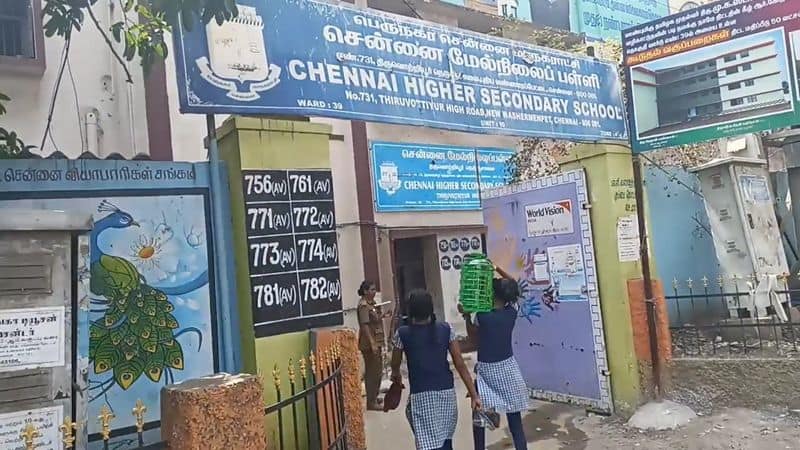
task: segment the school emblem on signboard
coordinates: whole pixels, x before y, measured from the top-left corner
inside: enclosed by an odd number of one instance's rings
[[[399,191],[401,184],[399,177],[398,167],[393,162],[385,162],[380,165],[380,178],[377,185],[389,195],[392,195]]]
[[[220,25],[214,20],[210,21],[206,27],[208,55],[197,59],[196,63],[203,79],[218,88],[226,91],[229,98],[239,101],[254,101],[260,98],[259,93],[272,89],[280,83],[281,68],[269,62],[263,30],[264,26],[262,17],[258,15],[255,8],[238,5],[239,16]]]

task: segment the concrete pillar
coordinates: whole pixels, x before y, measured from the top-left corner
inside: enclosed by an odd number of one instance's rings
[[[234,116],[225,121],[218,131],[220,153],[227,166],[230,187],[234,262],[236,270],[237,295],[239,304],[242,357],[244,370],[253,374],[260,374],[270,380],[276,366],[280,370],[282,382],[278,387],[269,382],[263,386],[264,405],[276,403],[279,389],[285,399],[289,394],[287,372],[290,360],[296,365],[300,357],[307,356],[310,350],[309,331],[304,331],[259,338],[255,337],[249,268],[249,254],[245,223],[246,217],[242,179],[242,170],[259,170],[320,169],[331,168],[330,153],[331,126],[299,120],[281,120]],[[267,421],[268,440],[274,442],[279,433],[277,416],[273,415]],[[308,427],[301,423],[299,441],[304,443]],[[284,421],[283,428],[286,436],[292,435],[291,421]],[[299,444],[295,448],[303,450],[305,444]]]
[[[161,428],[162,438],[171,450],[227,450],[231,449],[250,450],[264,450],[266,446],[266,435],[264,425],[264,406],[262,398],[262,387],[258,377],[250,375],[237,375],[219,374],[164,387],[161,394]]]
[[[586,144],[575,147],[568,156],[558,162],[563,170],[585,169],[591,204],[591,215],[598,272],[600,297],[615,412],[624,416],[630,415],[644,399],[647,364],[642,365],[642,350],[649,350],[646,332],[634,336],[634,327],[646,327],[648,322],[638,323],[644,318],[638,313],[644,305],[631,309],[636,297],[643,303],[644,295],[634,290],[643,290],[642,282],[629,284],[629,280],[642,280],[642,270],[640,262],[620,262],[617,239],[618,219],[636,215],[637,206],[633,184],[632,156],[629,147],[613,144]],[[657,273],[653,264],[652,273]]]

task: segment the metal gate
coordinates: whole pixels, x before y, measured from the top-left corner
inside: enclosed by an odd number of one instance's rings
[[[0,448],[21,448],[21,434],[26,436],[25,442],[44,450],[60,449],[61,435],[58,427],[70,417],[74,417],[74,312],[73,305],[75,233],[90,229],[90,218],[71,216],[66,213],[50,211],[6,211],[0,219]]]
[[[489,256],[496,264],[518,278],[524,294],[519,306],[519,313],[513,338],[514,351],[532,396],[544,400],[577,404],[598,412],[612,413],[612,405],[599,296],[585,174],[581,169],[499,188],[486,194],[483,202],[484,219],[488,228],[487,245]]]

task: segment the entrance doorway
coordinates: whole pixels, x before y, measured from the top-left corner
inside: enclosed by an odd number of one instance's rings
[[[414,238],[397,239],[393,241],[395,258],[394,262],[397,284],[397,290],[398,298],[401,303],[401,309],[405,310],[405,304],[409,293],[416,289],[427,289],[428,285],[425,275],[425,270],[423,238],[416,237]]]

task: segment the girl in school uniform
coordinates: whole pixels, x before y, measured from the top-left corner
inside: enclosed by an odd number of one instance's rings
[[[477,391],[481,398],[484,411],[506,414],[516,450],[526,450],[527,442],[522,425],[521,413],[528,409],[528,390],[512,350],[512,334],[517,316],[516,306],[520,293],[518,283],[511,278],[493,279],[493,285],[495,296],[494,310],[486,313],[478,313],[474,323],[470,314],[462,314],[466,321],[469,340],[478,348],[478,361],[476,366],[477,382]],[[482,415],[473,424],[473,433],[475,450],[485,450],[485,437],[486,415]]]
[[[408,305],[409,324],[400,327],[395,334],[391,365],[393,382],[402,383],[400,368],[404,354],[406,354],[410,385],[410,394],[406,410],[406,415],[412,429],[417,450],[452,450],[452,441],[458,418],[456,393],[454,389],[454,378],[447,359],[448,352],[457,371],[468,390],[471,398],[473,410],[480,407],[480,402],[470,373],[464,362],[454,332],[448,323],[437,322],[434,315],[431,295],[422,289],[410,293]]]

